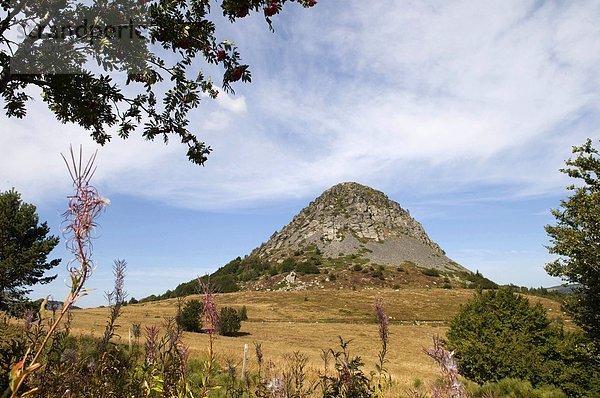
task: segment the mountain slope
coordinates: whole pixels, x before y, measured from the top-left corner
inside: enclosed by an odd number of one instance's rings
[[[285,227],[270,238],[268,241],[250,254],[268,262],[281,262],[299,250],[313,246],[319,249],[325,257],[336,257],[342,255],[360,255],[371,263],[386,265],[398,265],[408,261],[424,268],[432,268],[440,270],[469,271],[448,258],[438,244],[431,240],[420,223],[410,216],[409,212],[381,192],[354,182],[339,183],[327,190],[305,208]]]
[[[438,287],[491,287],[496,285],[478,273],[473,273],[447,257],[438,244],[431,240],[420,223],[410,216],[408,211],[379,191],[354,182],[345,182],[334,186],[324,192],[294,217],[289,224],[243,258],[238,257],[205,278],[221,292],[229,292],[239,290],[289,290],[325,288],[392,287],[396,289],[402,286]],[[194,280],[180,285],[174,290],[157,297],[152,295],[147,301],[181,296],[198,292],[198,283]]]

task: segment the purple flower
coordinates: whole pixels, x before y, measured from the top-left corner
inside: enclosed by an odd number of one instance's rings
[[[386,314],[383,301],[380,297],[375,303],[376,316],[379,323],[379,335],[381,340],[383,344],[387,346],[389,335],[389,319]]]

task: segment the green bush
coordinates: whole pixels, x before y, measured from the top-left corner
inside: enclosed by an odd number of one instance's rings
[[[456,350],[456,358],[462,375],[480,384],[498,381],[507,378],[518,379],[528,381],[535,387],[546,384],[560,388],[570,397],[589,397],[600,396],[600,378],[598,368],[593,361],[591,343],[583,333],[571,333],[551,324],[545,308],[539,303],[531,305],[528,299],[515,293],[509,287],[484,292],[480,291],[468,302],[462,306],[453,320],[447,333],[448,345],[451,350]]]
[[[307,262],[300,263],[296,265],[296,271],[303,275],[308,274],[319,274],[320,272],[318,266],[314,263],[310,261],[305,261]]]
[[[238,314],[241,321],[246,321],[248,320],[247,309],[245,305],[243,307],[238,310]]]
[[[362,271],[363,269],[363,267],[359,264],[355,264],[352,268],[353,271],[358,272]]]
[[[476,398],[514,397],[525,398],[567,398],[566,394],[558,388],[550,386],[541,386],[535,389],[530,382],[516,379],[505,378],[497,382],[486,383],[482,387],[476,384],[472,384],[467,387],[471,397]]]
[[[287,258],[282,262],[280,267],[281,273],[285,273],[290,272],[295,269],[296,265],[296,261],[292,258]]]
[[[334,360],[334,371],[332,376],[325,374],[320,375],[320,384],[323,391],[323,398],[369,398],[374,396],[374,387],[367,376],[361,368],[365,365],[360,356],[351,356],[348,349],[349,341],[345,341],[339,336],[341,350],[337,351],[329,350]]]
[[[238,276],[239,280],[243,282],[254,280],[260,277],[261,273],[257,270],[253,268],[242,271]]]
[[[0,391],[3,397],[11,396],[11,391],[6,389],[6,384],[10,370],[26,355],[41,349],[38,363],[44,364],[37,372],[30,373],[14,396],[30,395],[25,391],[36,390],[32,396],[41,397],[146,397],[159,397],[155,392],[160,391],[160,396],[170,397],[183,396],[188,388],[182,383],[187,355],[182,349],[182,329],[177,326],[173,318],[166,319],[161,327],[151,326],[144,328],[144,344],[140,345],[142,334],[140,327],[134,328],[135,341],[131,342],[129,346],[114,342],[116,322],[120,314],[121,304],[111,304],[107,323],[102,338],[87,336],[74,337],[69,335],[70,329],[67,323],[59,325],[51,334],[47,334],[48,313],[28,313],[22,329],[17,331],[23,336],[17,339],[12,339],[13,331],[0,327],[0,380]],[[118,275],[113,297],[124,297],[119,290]],[[46,343],[42,350],[42,341]]]
[[[432,268],[426,268],[428,269],[423,269],[421,270],[422,274],[426,275],[427,276],[437,277],[441,276],[441,274],[439,270]]]
[[[9,375],[12,366],[20,360],[25,355],[27,347],[27,342],[21,330],[15,326],[7,325],[0,323],[0,336],[3,336],[0,340],[0,393],[4,392],[9,387]]]
[[[555,376],[551,383],[558,386],[570,397],[600,397],[600,367],[598,364],[598,358],[594,355],[592,339],[586,334],[580,331],[574,332],[566,332],[561,329],[555,340],[555,347],[557,360],[553,361],[549,361],[549,365],[553,366],[553,373]]]
[[[228,307],[223,307],[220,311],[220,315],[219,334],[227,336],[232,336],[240,330],[241,326],[241,320],[238,312],[234,308]]]
[[[198,300],[188,300],[184,305],[180,313],[177,314],[176,319],[177,324],[185,331],[199,333],[201,329],[202,324],[201,319],[203,311],[203,303]]]
[[[158,300],[158,297],[156,295],[152,294],[152,295],[146,297],[139,300],[139,303],[143,303],[152,302]]]
[[[384,280],[385,278],[383,273],[381,269],[377,269],[371,273],[371,276],[374,278],[379,278],[380,280]]]
[[[470,283],[468,287],[470,288],[485,289],[497,289],[498,285],[494,282],[485,277],[477,270],[475,274],[471,273],[464,273],[463,275]]]
[[[449,348],[457,351],[456,356],[462,375],[480,384],[505,378],[515,378],[528,380],[536,384],[549,377],[545,363],[547,358],[552,357],[552,338],[556,333],[551,327],[545,310],[539,303],[532,307],[526,298],[515,294],[506,288],[494,291],[479,292],[467,303],[460,308],[459,312],[451,322],[447,335]]]

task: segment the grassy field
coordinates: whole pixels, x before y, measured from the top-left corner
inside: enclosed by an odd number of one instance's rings
[[[321,349],[337,348],[340,335],[346,340],[352,340],[350,347],[351,352],[364,358],[366,372],[374,369],[379,348],[378,326],[375,322],[373,305],[376,298],[381,297],[384,301],[390,321],[389,368],[392,377],[402,385],[412,384],[417,378],[427,383],[437,376],[437,367],[423,352],[423,348],[430,346],[432,336],[436,334],[443,336],[446,330],[446,324],[454,315],[462,304],[474,294],[474,290],[406,288],[399,290],[321,290],[286,292],[243,292],[215,295],[218,306],[247,307],[249,320],[243,323],[239,337],[219,337],[217,343],[219,361],[223,364],[228,360],[241,364],[244,344],[250,345],[249,361],[250,367],[257,367],[253,342],[261,343],[266,360],[271,360],[279,367],[284,366],[284,355],[298,350],[308,356],[310,372],[314,374],[322,368]],[[126,343],[128,338],[128,329],[132,323],[140,323],[145,326],[162,324],[164,317],[174,317],[176,312],[176,300],[163,301],[126,306],[119,322],[118,334],[121,342]],[[74,311],[73,334],[100,335],[105,327],[108,311],[107,307]],[[206,334],[185,333],[185,341],[191,349],[191,357],[203,357],[207,346]],[[532,302],[540,301],[549,311],[550,317],[565,318],[557,302],[542,298],[530,297]]]

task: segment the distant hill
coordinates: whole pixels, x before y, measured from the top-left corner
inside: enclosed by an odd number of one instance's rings
[[[44,307],[48,311],[60,311],[63,307],[64,302],[55,300],[49,300]],[[39,298],[39,299],[26,303],[26,308],[33,309],[37,311],[40,307],[44,300],[44,298]],[[70,309],[80,309],[82,308],[72,305]]]
[[[446,256],[445,252],[427,234],[421,224],[396,202],[392,201],[384,193],[352,181],[335,185],[324,192],[293,218],[291,222],[244,258],[238,257],[222,267],[210,276],[211,283],[224,292],[239,290],[292,290],[331,287],[338,288],[353,288],[367,286],[381,287],[422,286],[479,286],[490,287],[496,285],[478,273],[474,273]],[[197,292],[197,281],[190,281],[160,296],[152,296],[146,300],[174,297]]]
[[[563,294],[572,294],[574,289],[581,287],[581,285],[579,284],[569,284],[565,285],[560,285],[546,288],[547,291],[551,292],[555,292]]]
[[[46,305],[46,310],[50,310],[51,311],[53,310],[58,311],[62,310],[64,304],[62,301],[50,300],[49,300]],[[82,308],[73,305],[69,308],[74,309],[80,309]]]

